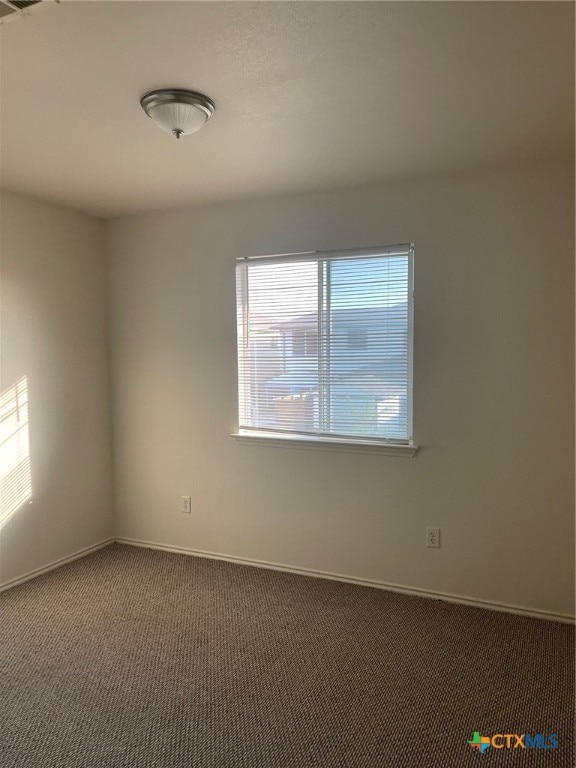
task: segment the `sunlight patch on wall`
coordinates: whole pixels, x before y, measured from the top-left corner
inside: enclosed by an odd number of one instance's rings
[[[22,377],[17,382],[0,393],[0,528],[32,495],[29,441],[28,404],[28,392],[27,377]]]

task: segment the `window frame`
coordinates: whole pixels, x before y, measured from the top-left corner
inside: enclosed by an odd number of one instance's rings
[[[396,456],[413,457],[419,449],[413,439],[413,413],[414,329],[414,243],[365,248],[312,251],[271,255],[237,257],[236,266],[252,262],[263,263],[275,263],[316,260],[320,266],[324,260],[375,258],[385,256],[404,255],[408,258],[407,295],[407,353],[408,357],[407,376],[408,381],[407,392],[408,397],[407,410],[408,437],[404,439],[379,438],[336,434],[321,434],[240,426],[230,434],[241,444],[328,450],[340,450],[369,453],[381,453]],[[238,375],[238,417],[241,411],[240,396],[240,379]],[[245,303],[241,308],[247,328],[247,312]],[[238,374],[240,371],[240,357],[237,345]],[[237,318],[241,310],[237,304]]]

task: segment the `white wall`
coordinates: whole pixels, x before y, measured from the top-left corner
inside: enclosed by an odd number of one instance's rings
[[[2,291],[1,387],[3,391],[20,378],[27,377],[30,402],[29,421],[32,502],[22,506],[4,521],[0,529],[0,585],[108,538],[112,535],[111,450],[108,387],[105,260],[103,254],[103,224],[95,219],[17,195],[3,193],[0,199]]]
[[[362,189],[140,215],[108,222],[107,233],[110,259],[117,536],[321,570],[555,612],[573,613],[574,556],[573,441],[573,163],[568,161]],[[386,244],[414,241],[416,250],[415,438],[423,446],[415,459],[240,445],[229,434],[236,425],[235,256]],[[440,551],[424,548],[426,525],[441,526],[444,540]],[[179,496],[191,494],[193,515],[179,514]]]

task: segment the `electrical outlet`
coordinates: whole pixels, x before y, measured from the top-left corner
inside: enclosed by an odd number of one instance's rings
[[[426,527],[426,546],[433,548],[440,548],[440,528],[434,527]]]
[[[181,513],[187,514],[191,514],[191,497],[189,496],[182,496],[181,499]]]

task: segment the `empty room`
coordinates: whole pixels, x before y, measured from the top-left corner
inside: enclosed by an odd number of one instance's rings
[[[570,768],[574,765],[575,473],[574,439],[575,7],[573,2],[382,1],[0,0],[0,243],[1,247],[0,452],[0,768],[466,768],[482,765]]]

